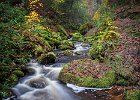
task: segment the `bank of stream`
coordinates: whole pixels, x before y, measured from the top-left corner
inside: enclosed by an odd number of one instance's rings
[[[64,84],[57,80],[60,70],[62,69],[64,65],[71,61],[84,58],[88,58],[88,51],[90,47],[90,45],[85,43],[79,42],[75,42],[74,45],[75,45],[75,49],[71,51],[74,53],[71,55],[60,55],[64,52],[60,50],[55,50],[54,52],[58,55],[56,59],[55,63],[47,65],[40,65],[37,61],[36,59],[32,59],[28,65],[27,64],[26,68],[29,72],[30,73],[26,76],[20,79],[17,85],[12,88],[11,90],[15,96],[7,99],[5,100],[109,100],[110,98],[110,96],[107,91],[111,88],[105,89],[107,88],[97,88],[79,87],[72,84]],[[76,54],[76,52],[81,52],[80,54]]]

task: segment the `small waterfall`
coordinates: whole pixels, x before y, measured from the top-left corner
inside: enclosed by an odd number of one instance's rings
[[[17,96],[17,100],[76,100],[74,96],[71,91],[67,89],[67,88],[63,86],[56,80],[62,67],[51,67],[52,65],[48,67],[37,64],[39,63],[34,62],[30,62],[27,68],[27,69],[35,71],[35,73],[33,75],[25,77],[22,79],[21,80],[16,86],[11,89],[13,93]]]
[[[57,59],[56,63],[49,65],[40,65],[36,60],[32,59],[30,63],[26,67],[29,72],[29,76],[26,76],[19,80],[19,83],[14,87],[10,90],[16,95],[16,97],[12,97],[12,100],[86,100],[84,99],[86,98],[80,98],[79,95],[75,94],[76,93],[81,92],[89,88],[78,87],[73,85],[67,84],[67,86],[64,85],[60,83],[59,82],[57,79],[61,69],[62,69],[65,64],[71,61],[76,59],[80,59],[86,57],[87,50],[89,49],[90,45],[85,43],[77,42],[75,42],[74,45],[76,48],[77,49],[73,50],[73,55],[71,56],[65,56],[57,57]],[[76,55],[75,52],[82,52],[82,55]],[[10,98],[9,98],[5,100],[11,100]],[[87,100],[93,100],[89,98],[90,99],[86,99]],[[83,96],[85,95],[84,93]]]
[[[84,53],[84,51],[87,51],[89,49],[90,45],[85,43],[80,42],[76,42],[75,41],[74,46],[77,48],[73,50],[74,54],[74,56],[76,52],[80,52]]]

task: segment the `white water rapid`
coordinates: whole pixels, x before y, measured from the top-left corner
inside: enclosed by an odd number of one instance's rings
[[[33,71],[34,73],[33,75],[25,77],[22,79],[20,81],[12,90],[17,97],[17,100],[76,100],[76,99],[72,93],[72,92],[62,85],[56,80],[62,67],[52,67],[48,66],[48,67],[40,65],[37,63],[33,61],[32,60],[29,64],[28,69]]]
[[[30,75],[24,77],[20,79],[17,85],[10,90],[15,94],[15,97],[11,97],[3,100],[99,100],[91,93],[97,90],[102,90],[104,89],[97,88],[93,88],[79,87],[72,84],[70,84],[64,85],[57,80],[60,70],[62,69],[65,64],[73,60],[79,59],[87,57],[87,50],[88,50],[90,46],[87,44],[79,42],[75,42],[74,45],[76,49],[75,50],[71,50],[73,51],[73,55],[71,56],[63,56],[57,57],[56,62],[56,63],[49,65],[41,65],[35,60],[34,59],[30,61],[30,62],[26,67]],[[76,52],[83,52],[79,55],[76,55]],[[88,93],[83,91],[87,91],[91,91],[91,92],[87,94]]]

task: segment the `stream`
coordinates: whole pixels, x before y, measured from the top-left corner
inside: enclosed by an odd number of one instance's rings
[[[32,59],[28,65],[25,67],[29,70],[30,74],[20,79],[17,85],[12,88],[11,90],[15,95],[15,96],[4,100],[109,100],[109,97],[106,92],[108,89],[81,87],[76,86],[72,84],[66,84],[66,85],[58,81],[57,78],[61,69],[62,69],[65,64],[73,60],[84,58],[85,58],[89,57],[87,55],[88,49],[91,47],[87,44],[79,42],[75,42],[75,50],[71,50],[73,51],[73,55],[69,56],[59,56],[56,58],[56,62],[53,64],[45,65],[41,65],[34,59]],[[58,54],[59,53],[63,53],[63,51],[57,50],[53,51]],[[78,55],[74,52],[82,52],[81,55]]]

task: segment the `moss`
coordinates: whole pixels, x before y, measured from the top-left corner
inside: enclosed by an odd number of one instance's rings
[[[13,74],[11,75],[10,76],[8,79],[10,82],[17,82],[18,78],[17,75]]]
[[[64,55],[72,55],[74,53],[70,50],[66,50],[62,53],[64,53]]]
[[[72,41],[68,40],[64,40],[63,39],[62,44],[67,45],[69,46],[74,47],[74,43]]]
[[[96,87],[98,83],[96,82],[99,80],[95,79],[94,79],[90,76],[88,77],[83,77],[81,78],[79,83],[78,84],[78,85],[83,86],[92,87]]]
[[[116,84],[122,86],[126,86],[130,83],[126,80],[124,79],[118,79],[120,80],[116,81]]]
[[[103,44],[100,44],[94,43],[93,42],[92,47],[89,51],[89,54],[92,59],[97,59],[102,61],[104,58],[104,50],[105,48]]]
[[[40,56],[38,58],[39,63],[43,64],[54,63],[56,58],[56,55],[52,52],[47,53],[49,54],[43,54]]]
[[[14,70],[13,73],[14,74],[19,77],[25,76],[24,75],[24,73],[20,70]]]
[[[80,77],[78,76],[73,75],[70,73],[66,73],[62,71],[61,71],[59,75],[58,79],[63,82],[66,83],[78,84],[80,79]],[[67,64],[64,69],[68,68]]]
[[[106,88],[104,87],[109,87],[115,84],[116,80],[116,75],[114,71],[110,71],[108,72],[100,79],[99,80],[97,87],[101,87]]]
[[[126,90],[124,94],[125,96],[125,100],[139,100],[140,98],[140,90]]]
[[[73,47],[66,45],[59,45],[59,47],[58,48],[62,50],[73,49]]]
[[[83,41],[84,40],[82,35],[79,33],[74,33],[72,36],[72,40],[77,41]]]
[[[45,49],[41,48],[43,47],[39,45],[35,45],[34,50],[33,50],[35,55],[38,56],[44,53],[45,53]]]
[[[68,73],[69,67],[71,64],[70,65],[68,64],[66,65],[65,65],[63,69],[61,71],[59,75],[59,78],[58,79],[65,83],[70,83],[75,84],[79,86],[90,87],[99,87],[106,88],[110,87],[115,84],[116,80],[116,76],[115,72],[110,70],[111,71],[106,72],[101,78],[93,78],[93,77],[89,75],[90,76],[85,75],[79,76],[76,74],[71,74],[73,73],[69,72]],[[76,73],[80,73],[78,71],[78,68],[76,72]],[[80,68],[79,70],[81,70]]]
[[[81,55],[83,53],[79,51],[78,51],[74,53],[77,55]]]
[[[74,45],[74,43],[72,41],[68,40],[63,40],[59,46],[58,47],[59,49],[64,50],[71,49],[71,50],[75,48]]]

